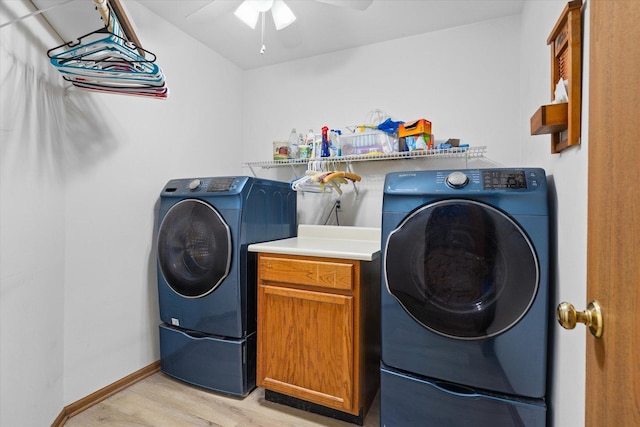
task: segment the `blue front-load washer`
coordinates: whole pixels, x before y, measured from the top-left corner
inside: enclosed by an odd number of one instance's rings
[[[384,186],[382,219],[381,342],[381,426],[542,426],[546,425],[546,396],[549,280],[548,273],[549,223],[546,176],[542,169],[490,169],[401,172],[387,174]]]
[[[160,315],[160,347],[162,371],[183,381],[226,394],[244,396],[255,388],[256,314],[256,282],[255,261],[247,250],[247,245],[296,236],[297,225],[296,195],[287,183],[242,176],[170,180],[165,186],[160,197],[157,243],[157,268]]]

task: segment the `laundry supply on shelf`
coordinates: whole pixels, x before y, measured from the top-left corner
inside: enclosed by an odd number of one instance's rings
[[[273,141],[273,160],[285,160],[289,159],[289,150],[288,141]]]
[[[329,147],[328,130],[329,130],[327,126],[325,126],[321,128],[322,133],[321,152],[321,157],[328,157],[330,156]]]
[[[288,154],[289,158],[295,159],[299,158],[298,137],[298,135],[295,128],[293,128],[289,136],[288,145]]]

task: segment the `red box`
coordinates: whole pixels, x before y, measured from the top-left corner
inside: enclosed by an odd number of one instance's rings
[[[432,123],[425,119],[419,119],[414,121],[404,123],[399,125],[398,132],[398,137],[412,136],[415,135],[427,134],[432,135]]]

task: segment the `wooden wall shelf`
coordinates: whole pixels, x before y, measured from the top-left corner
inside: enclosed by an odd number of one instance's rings
[[[551,153],[558,153],[567,148],[580,145],[581,127],[581,93],[582,81],[581,77],[582,45],[582,21],[581,14],[582,0],[573,0],[567,4],[547,40],[547,44],[551,46],[551,99],[554,99],[556,86],[560,78],[568,80],[568,102],[564,103],[544,105],[531,117],[531,135],[551,134]]]
[[[551,134],[560,133],[568,128],[568,103],[542,105],[531,118],[531,134],[534,135]]]

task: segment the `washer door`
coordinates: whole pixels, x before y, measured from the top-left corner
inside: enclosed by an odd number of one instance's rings
[[[158,261],[161,272],[168,285],[178,294],[190,298],[202,297],[213,291],[228,275],[231,263],[232,247],[230,229],[216,209],[204,202],[196,199],[185,199],[175,204],[169,209],[160,226],[158,236]]]
[[[500,210],[479,202],[453,199],[428,204],[411,213],[387,238],[385,250],[384,271],[388,291],[415,320],[433,332],[456,339],[482,339],[502,333],[514,325],[526,314],[536,295],[539,283],[539,270],[537,257],[529,238],[516,222]]]

